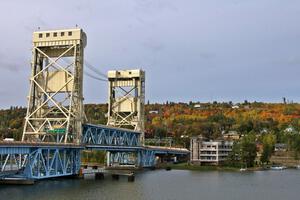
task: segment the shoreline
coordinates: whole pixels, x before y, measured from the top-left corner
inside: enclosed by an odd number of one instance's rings
[[[270,170],[270,166],[259,166],[248,168],[244,171],[240,171],[241,168],[225,166],[207,166],[195,165],[191,165],[187,163],[170,164],[170,163],[168,164],[164,164],[159,166],[158,169],[164,169],[171,170],[169,169],[181,170],[200,171],[216,171],[241,172],[252,172],[259,171]],[[287,169],[296,169],[296,167],[287,167]]]

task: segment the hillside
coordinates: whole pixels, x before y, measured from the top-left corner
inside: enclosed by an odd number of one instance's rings
[[[284,104],[262,103],[243,103],[234,105],[231,103],[192,103],[178,103],[168,102],[164,104],[147,104],[145,109],[146,117],[146,137],[174,137],[177,144],[181,144],[186,141],[181,140],[182,136],[192,136],[201,134],[209,138],[217,138],[223,133],[230,131],[236,131],[241,134],[271,132],[276,134],[278,142],[283,140],[283,133],[289,127],[288,131],[299,132],[300,126],[300,104]],[[10,109],[0,110],[0,138],[13,137],[17,140],[21,138],[23,122],[25,117],[26,109],[19,107],[11,107]],[[107,112],[107,104],[87,104],[85,107],[85,112],[89,123],[102,124],[106,123],[105,113]]]

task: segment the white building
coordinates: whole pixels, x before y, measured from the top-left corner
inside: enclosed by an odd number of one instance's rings
[[[232,109],[239,109],[239,106],[238,105],[234,105],[233,104]]]
[[[205,165],[205,164],[212,165],[217,165],[222,162],[224,162],[227,158],[230,152],[232,151],[233,141],[226,141],[222,140],[212,141],[206,141],[200,136],[196,137],[191,138],[190,148],[191,154],[190,159],[191,163]]]
[[[200,104],[196,104],[195,103],[194,108],[201,108],[201,105]]]
[[[150,109],[149,114],[158,114],[159,113],[158,110],[151,110]]]

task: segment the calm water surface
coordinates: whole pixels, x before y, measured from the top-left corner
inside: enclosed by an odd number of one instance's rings
[[[208,200],[212,199],[233,200],[251,200],[255,199],[268,200],[275,200],[300,199],[300,170],[266,171],[244,173],[236,172],[219,172],[215,171],[207,172],[176,170],[169,171],[161,170],[149,171],[137,175],[134,183],[128,183],[126,178],[122,178],[118,181],[113,181],[109,176],[102,180],[95,180],[91,179],[87,180],[65,179],[41,181],[32,186],[0,186],[0,199],[10,200],[27,199],[33,200],[37,199],[42,200],[81,199],[96,199],[100,200],[113,199],[136,200],[144,199],[149,200],[164,200],[199,199]]]

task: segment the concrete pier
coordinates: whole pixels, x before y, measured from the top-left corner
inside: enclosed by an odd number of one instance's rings
[[[0,184],[18,185],[33,185],[35,181],[33,179],[21,178],[15,177],[17,178],[4,178],[0,179]]]

